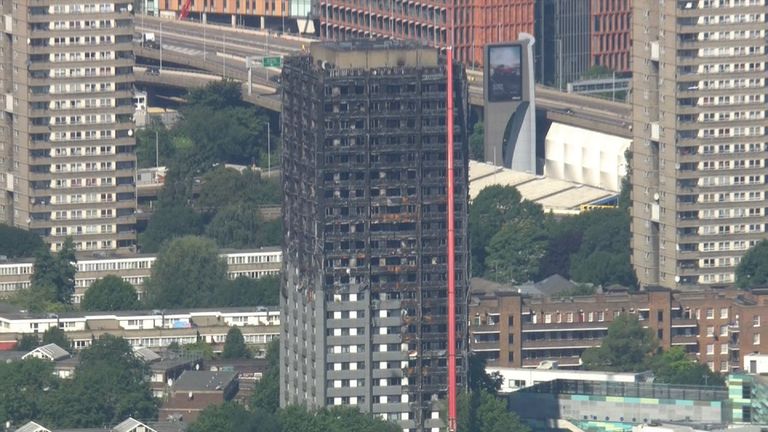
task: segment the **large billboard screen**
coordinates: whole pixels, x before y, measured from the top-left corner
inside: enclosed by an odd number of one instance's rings
[[[518,101],[522,99],[522,90],[523,86],[522,75],[522,47],[519,45],[506,45],[502,46],[492,46],[488,47],[488,102],[495,102]]]

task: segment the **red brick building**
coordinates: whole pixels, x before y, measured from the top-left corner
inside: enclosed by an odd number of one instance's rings
[[[591,48],[591,60],[593,65],[601,65],[619,72],[630,72],[631,22],[631,0],[591,0],[592,33]]]
[[[452,4],[431,0],[412,1],[402,0],[321,0],[319,4],[320,34],[322,39],[342,40],[369,36],[421,41],[431,45],[443,47],[448,45],[453,34],[453,44],[457,59],[468,65],[482,65],[483,47],[489,43],[517,40],[520,32],[534,33],[534,0],[455,0]],[[452,15],[456,20],[450,21]]]
[[[768,290],[748,292],[734,289],[715,289],[698,292],[675,292],[664,289],[656,289],[638,293],[619,292],[562,298],[535,298],[522,296],[514,289],[473,278],[469,317],[470,349],[486,358],[489,366],[510,367],[536,367],[542,361],[558,361],[562,367],[579,367],[581,353],[587,348],[599,345],[613,319],[623,313],[636,314],[657,336],[665,349],[677,345],[715,371],[724,372],[740,369],[745,355],[752,353],[768,353],[768,347],[761,345],[761,340],[768,337],[762,323],[768,319]]]

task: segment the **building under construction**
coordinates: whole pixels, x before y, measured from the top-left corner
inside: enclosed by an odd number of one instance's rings
[[[287,58],[283,70],[283,95],[284,281],[281,299],[281,405],[304,404],[310,407],[352,405],[398,423],[407,431],[436,431],[446,426],[442,414],[448,384],[447,363],[448,318],[447,314],[446,75],[445,59],[434,49],[389,41],[361,40],[341,43],[313,43],[308,54]],[[464,72],[456,65],[453,84],[455,91],[455,166],[456,281],[459,384],[464,382],[468,245],[467,233],[468,169],[466,129],[467,86]]]

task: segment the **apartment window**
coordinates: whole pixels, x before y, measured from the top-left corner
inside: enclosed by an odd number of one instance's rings
[[[728,317],[728,308],[721,308],[720,311],[720,318],[723,319],[727,319]]]
[[[720,371],[723,372],[727,372],[729,367],[729,365],[728,361],[722,361],[720,364]]]
[[[706,319],[714,319],[714,308],[707,308],[706,313]]]
[[[707,326],[707,334],[706,332],[707,337],[713,337],[714,335],[714,326]]]
[[[758,333],[756,333],[752,335],[752,341],[753,345],[760,345],[760,334]]]
[[[723,355],[727,355],[728,353],[728,345],[726,344],[722,344],[720,347],[720,354]]]
[[[760,327],[760,316],[758,315],[754,315],[752,319],[752,323],[753,327]]]
[[[714,355],[715,350],[714,345],[715,344],[708,344],[706,348],[706,354],[709,355]]]
[[[728,325],[721,325],[720,327],[720,331],[719,335],[722,336],[727,336],[728,334]]]

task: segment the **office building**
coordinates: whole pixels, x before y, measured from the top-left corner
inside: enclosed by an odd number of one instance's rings
[[[620,73],[630,72],[631,22],[631,4],[633,0],[591,0],[590,17],[591,40],[590,44],[591,52],[591,65],[599,65]]]
[[[725,373],[741,369],[747,355],[754,353],[768,354],[768,347],[762,344],[764,324],[768,318],[768,292],[761,290],[750,292],[734,289],[709,289],[696,292],[676,292],[659,288],[636,293],[622,291],[601,293],[591,296],[571,296],[531,297],[522,295],[514,288],[473,278],[469,309],[469,342],[471,351],[485,358],[489,367],[537,367],[544,362],[557,362],[560,368],[578,368],[581,364],[581,355],[585,349],[598,346],[607,334],[608,326],[619,315],[627,313],[636,314],[643,324],[656,335],[662,348],[679,347],[716,372]]]
[[[535,35],[536,43],[534,44],[536,77],[538,81],[546,85],[556,87],[564,91],[568,83],[581,79],[583,75],[591,66],[591,60],[590,56],[591,28],[590,0],[538,0],[535,5]]]
[[[366,37],[381,37],[402,40],[412,40],[439,47],[453,46],[457,60],[468,66],[482,65],[484,48],[487,44],[514,41],[523,33],[534,34],[534,0],[478,0],[448,3],[429,0],[406,1],[400,0],[379,1],[371,0],[319,0],[320,37],[324,39],[343,40]]]
[[[283,119],[284,261],[281,300],[281,405],[304,404],[310,407],[351,405],[393,421],[410,431],[438,430],[445,425],[439,411],[447,389],[446,174],[446,67],[436,49],[378,40],[362,40],[340,43],[321,42],[311,45],[309,54],[286,58],[283,70]],[[457,65],[454,77],[455,105],[456,299],[465,299],[468,267],[467,206],[466,77]],[[464,340],[466,310],[463,300],[457,300],[458,340]],[[464,379],[459,355],[459,380]]]
[[[734,271],[740,259],[749,248],[766,237],[766,180],[765,171],[766,149],[765,83],[766,45],[765,0],[696,0],[659,3],[649,0],[633,0],[632,97],[633,108],[632,179],[632,229],[633,263],[641,286],[655,285],[686,290],[705,285],[725,285],[735,283]]]
[[[136,243],[135,216],[135,179],[136,163],[132,96],[134,60],[132,50],[133,26],[132,3],[127,0],[105,0],[98,3],[16,0],[3,2],[3,30],[7,36],[0,43],[2,63],[1,84],[6,97],[0,126],[0,220],[41,235],[54,251],[59,249],[67,236],[72,236],[79,250],[130,250]]]

